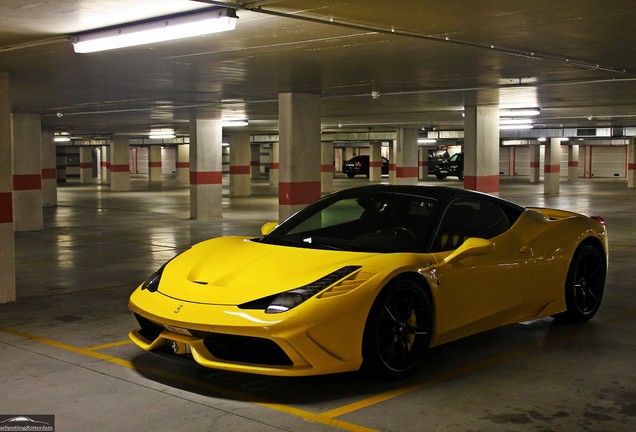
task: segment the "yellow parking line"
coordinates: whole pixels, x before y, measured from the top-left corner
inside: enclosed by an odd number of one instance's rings
[[[81,348],[56,341],[36,336],[28,333],[5,327],[0,327],[0,332],[30,340],[78,354],[106,361],[132,369],[141,370],[147,373],[177,382],[209,391],[231,398],[256,404],[260,406],[296,416],[306,420],[353,432],[376,432],[375,430],[320,414],[281,404],[273,403],[262,400],[257,400],[252,396],[231,390],[212,384],[163,370],[142,365],[135,365],[130,361],[104,354],[95,351],[96,347],[88,348]],[[111,344],[97,346],[103,347]]]
[[[111,343],[94,346],[86,348],[87,350],[94,351],[116,347],[126,345],[132,344],[132,341],[128,340],[124,340],[124,341],[115,342]]]

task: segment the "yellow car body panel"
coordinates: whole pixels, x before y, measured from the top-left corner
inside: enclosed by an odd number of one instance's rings
[[[255,242],[248,237],[228,237],[209,240],[194,246],[167,264],[157,292],[140,287],[131,295],[129,307],[136,316],[151,323],[152,335],[139,329],[130,332],[130,339],[144,350],[152,351],[170,345],[177,354],[187,351],[203,366],[232,371],[284,376],[314,375],[358,370],[362,364],[362,339],[370,309],[383,288],[398,277],[417,281],[430,296],[434,323],[430,346],[435,346],[499,326],[558,314],[566,309],[564,284],[574,251],[583,241],[593,241],[604,249],[607,262],[608,241],[604,227],[592,219],[574,213],[544,209],[529,209],[523,213],[509,230],[489,240],[468,241],[454,251],[431,253],[387,253],[349,252],[271,245]],[[264,308],[245,307],[246,303],[307,285],[345,266],[356,266],[356,270],[294,308],[282,313],[266,313]],[[240,354],[213,353],[216,347],[205,339],[230,336],[239,348],[243,342],[258,341],[290,361],[258,362],[243,358]]]

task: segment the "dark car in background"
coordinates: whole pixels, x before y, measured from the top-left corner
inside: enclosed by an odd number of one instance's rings
[[[463,153],[457,153],[450,157],[450,158],[436,163],[434,167],[433,171],[437,179],[441,180],[449,176],[457,177],[462,181],[464,177],[464,160]]]
[[[350,179],[357,175],[364,175],[369,177],[369,165],[370,157],[367,155],[360,155],[352,158],[344,162],[342,170]],[[382,156],[382,161],[381,174],[389,174],[389,160]]]

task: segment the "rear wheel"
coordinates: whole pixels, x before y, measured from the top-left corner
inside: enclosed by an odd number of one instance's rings
[[[373,372],[384,377],[396,379],[403,378],[411,374],[424,356],[429,346],[432,330],[431,308],[429,299],[418,284],[409,280],[400,280],[390,284],[381,292],[372,307],[365,328],[363,342],[363,360],[365,368],[369,369]]]
[[[446,178],[446,175],[440,174],[436,174],[436,176],[438,180],[442,180]]]
[[[598,249],[590,245],[585,245],[576,252],[569,269],[565,288],[565,296],[567,308],[564,317],[573,321],[587,321],[595,315],[601,303],[604,290],[606,271],[605,264]]]

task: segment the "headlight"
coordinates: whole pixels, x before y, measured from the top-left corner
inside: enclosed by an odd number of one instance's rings
[[[141,287],[142,289],[146,289],[151,292],[156,292],[158,289],[163,271],[167,263],[165,263],[147,279],[144,282]]]
[[[360,266],[346,266],[308,285],[278,294],[274,298],[265,310],[265,313],[272,314],[285,312],[296,307],[325,289],[349,275],[360,268]]]

